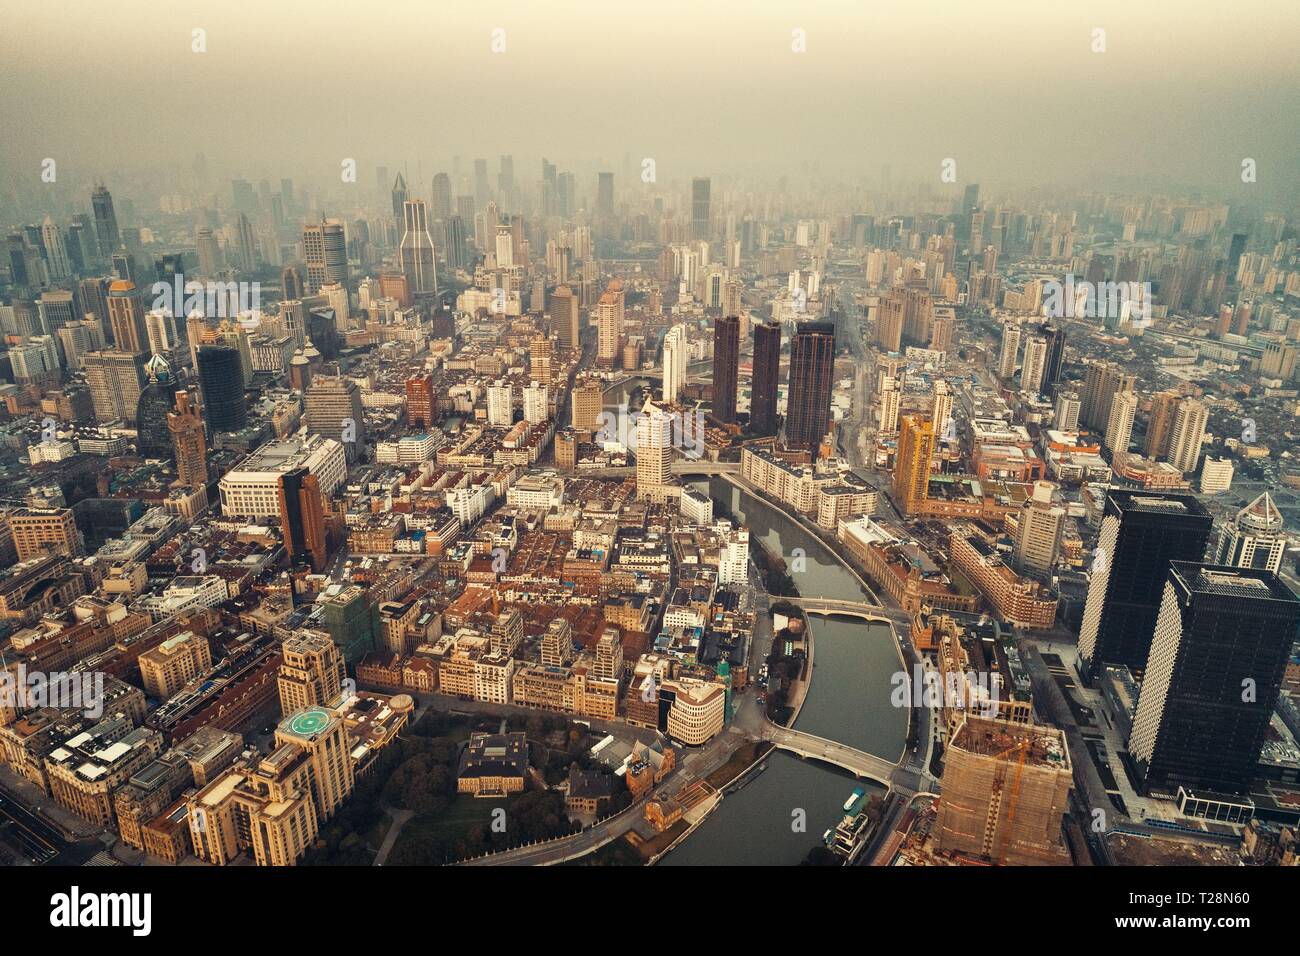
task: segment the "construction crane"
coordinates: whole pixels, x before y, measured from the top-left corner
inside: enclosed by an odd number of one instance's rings
[[[1022,739],[1012,746],[995,755],[995,759],[1000,760],[1007,757],[1013,752],[1017,752],[1015,773],[1011,788],[1006,817],[1007,828],[1014,822],[1019,801],[1024,765],[1032,744],[1029,739]],[[1005,839],[998,855],[998,863],[1006,866],[1007,850]],[[1005,777],[1005,770],[999,776],[995,789],[1000,793]]]

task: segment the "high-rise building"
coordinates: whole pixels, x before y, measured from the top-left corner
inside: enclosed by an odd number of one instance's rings
[[[921,509],[928,497],[928,487],[931,461],[934,448],[934,437],[933,422],[918,415],[903,415],[899,424],[899,436],[893,480],[893,495],[895,504],[904,515],[914,514]]]
[[[935,823],[936,844],[941,850],[985,858],[1003,865],[1069,864],[1069,855],[1062,842],[1062,820],[1068,812],[1073,770],[1064,733],[1059,729],[968,715],[955,731],[946,753],[942,783],[944,796]]]
[[[1173,561],[1166,580],[1128,746],[1147,794],[1174,797],[1180,788],[1195,793],[1246,794],[1254,777],[1300,621],[1300,600],[1270,571]]]
[[[664,336],[662,350],[662,396],[664,401],[670,403],[677,402],[686,383],[686,369],[689,359],[686,330],[685,325],[680,323],[671,327]]]
[[[324,707],[335,703],[341,694],[346,674],[345,659],[338,646],[327,632],[307,629],[296,632],[280,646],[283,657],[277,680],[282,714],[291,714],[313,706]]]
[[[1104,437],[1104,443],[1117,461],[1128,453],[1137,406],[1137,396],[1131,390],[1115,395],[1111,403],[1109,417]]]
[[[524,420],[530,423],[538,423],[546,421],[549,417],[549,398],[547,385],[540,382],[532,382],[523,389]]]
[[[580,348],[580,314],[578,300],[569,286],[563,285],[555,289],[550,298],[550,311],[552,328],[557,336],[561,346],[568,348]]]
[[[91,199],[99,258],[106,262],[110,256],[121,248],[122,243],[111,194],[101,183],[92,190]]]
[[[509,381],[499,380],[487,387],[487,421],[489,425],[499,427],[507,427],[513,423],[513,386]]]
[[[1080,417],[1082,425],[1097,430],[1104,430],[1108,428],[1113,400],[1117,394],[1135,391],[1136,376],[1123,370],[1120,366],[1110,362],[1095,362],[1087,364]]]
[[[637,421],[636,434],[636,471],[637,493],[639,497],[658,500],[664,497],[664,491],[672,482],[671,467],[673,456],[673,426],[675,417],[666,403],[649,400],[645,405]]]
[[[1046,344],[1046,354],[1044,362],[1044,369],[1040,389],[1045,394],[1054,396],[1056,385],[1060,380],[1064,364],[1065,333],[1063,329],[1045,323],[1039,327],[1038,335]]]
[[[366,431],[360,390],[356,382],[344,377],[322,376],[312,381],[305,395],[304,415],[309,431],[336,440],[343,445],[348,461],[355,461],[366,449]]]
[[[740,319],[735,315],[716,318],[714,326],[713,389],[713,414],[717,420],[726,423],[735,423],[736,415],[739,357]]]
[[[391,192],[392,209],[394,221],[400,225],[404,222],[404,207],[409,197],[407,185],[404,175],[399,171],[396,176]]]
[[[1214,551],[1214,564],[1265,570],[1279,574],[1286,546],[1286,537],[1282,534],[1283,516],[1273,501],[1269,492],[1265,491],[1238,512],[1233,521],[1226,523],[1222,528]]]
[[[105,423],[121,420],[133,425],[144,383],[141,357],[125,351],[102,349],[88,352],[83,356],[82,363],[93,404],[96,420]]]
[[[276,729],[275,742],[277,747],[292,743],[305,751],[312,769],[310,776],[311,788],[319,824],[325,823],[351,793],[356,783],[344,719],[324,707],[310,707],[305,710],[286,716]]]
[[[1152,398],[1151,410],[1148,422],[1144,450],[1144,454],[1153,459],[1164,458],[1168,452],[1170,436],[1172,432],[1175,415],[1179,402],[1179,394],[1175,391],[1169,390],[1155,394]]]
[[[875,340],[877,345],[886,352],[897,352],[901,350],[904,321],[904,308],[902,295],[896,291],[892,291],[880,299],[876,311],[876,329]]]
[[[624,311],[624,293],[620,283],[615,279],[601,296],[597,304],[598,347],[597,354],[598,361],[611,365],[617,358],[623,333]]]
[[[788,445],[816,450],[829,430],[831,414],[831,394],[833,382],[835,348],[834,325],[827,322],[808,322],[797,325],[792,341],[785,430]]]
[[[707,178],[695,178],[692,182],[692,238],[698,240],[708,240],[710,236],[711,208],[711,181]]]
[[[1055,428],[1062,431],[1071,432],[1077,431],[1080,423],[1081,401],[1077,393],[1069,391],[1059,390],[1056,395],[1054,410],[1053,424]]]
[[[177,481],[180,486],[194,488],[205,487],[207,482],[206,455],[206,443],[203,421],[198,409],[192,404],[190,392],[181,389],[175,396],[175,408],[167,414],[167,424],[171,439],[177,467]]]
[[[1020,378],[1020,391],[1032,394],[1042,393],[1048,352],[1048,342],[1041,337],[1031,336],[1025,344],[1023,361]]]
[[[410,293],[416,297],[433,295],[437,290],[436,262],[433,241],[428,229],[426,203],[421,199],[405,201],[403,208],[403,219],[404,227],[399,249],[400,267],[407,280]]]
[[[433,389],[433,378],[427,373],[421,373],[407,379],[405,384],[406,390],[407,422],[410,427],[432,428],[436,419],[437,407]]]
[[[759,435],[775,435],[778,429],[777,403],[782,332],[780,322],[768,321],[754,326],[753,370],[751,383],[750,426],[752,431]]]
[[[174,407],[177,385],[168,363],[159,355],[154,355],[144,368],[149,382],[141,392],[137,407],[136,421],[137,433],[137,451],[140,457],[167,459],[172,458],[173,448],[167,417]]]
[[[133,282],[126,280],[116,280],[109,285],[107,300],[111,329],[116,349],[136,355],[143,355],[148,353],[148,336],[144,306],[140,291]]]
[[[1066,517],[1065,507],[1053,501],[1057,487],[1053,482],[1039,481],[1034,484],[1034,490],[1019,512],[1015,538],[1014,567],[1022,573],[1041,578],[1049,576],[1054,568]]]
[[[1171,561],[1200,561],[1204,558],[1213,520],[1199,500],[1191,495],[1114,489],[1108,492],[1098,541],[1092,560],[1087,597],[1078,642],[1081,677],[1090,684],[1107,664],[1126,666],[1140,677],[1150,649],[1155,620]]]
[[[201,345],[197,351],[198,374],[203,403],[209,425],[214,433],[241,431],[247,424],[247,406],[244,392],[242,366],[239,352],[231,347],[219,345]]]
[[[306,285],[309,294],[315,294],[327,283],[336,282],[346,286],[349,279],[345,233],[343,223],[328,221],[304,226],[303,233],[303,247],[307,278]]]
[[[1189,398],[1180,403],[1176,412],[1168,450],[1168,462],[1185,474],[1197,470],[1209,415],[1209,410],[1202,402]]]
[[[1022,330],[1019,324],[1010,320],[1005,320],[1003,325],[998,367],[998,377],[1009,381],[1014,375],[1018,360]]]
[[[571,394],[572,404],[572,424],[574,429],[582,431],[595,431],[599,427],[603,404],[604,389],[599,379],[586,379],[576,384]]]
[[[6,516],[14,548],[20,563],[29,559],[54,554],[74,556],[82,553],[84,543],[77,526],[73,511],[68,508],[31,508],[23,507],[9,512]]]
[[[328,556],[323,502],[318,479],[305,468],[297,468],[279,476],[278,487],[281,525],[285,549],[292,564],[307,563],[317,574],[324,570]]]

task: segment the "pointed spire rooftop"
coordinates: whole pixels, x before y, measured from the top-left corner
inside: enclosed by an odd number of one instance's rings
[[[1282,515],[1272,500],[1269,492],[1265,491],[1239,512],[1236,518],[1237,525],[1244,531],[1256,533],[1275,533],[1281,530],[1283,523]]]
[[[402,172],[400,170],[397,174],[393,189],[394,192],[401,191],[403,192],[407,191],[407,186],[405,178]]]

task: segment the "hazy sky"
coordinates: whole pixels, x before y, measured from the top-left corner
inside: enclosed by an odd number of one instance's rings
[[[884,163],[900,178],[937,178],[943,157],[957,158],[959,178],[993,187],[1151,180],[1229,190],[1239,185],[1242,157],[1257,159],[1260,192],[1293,197],[1300,174],[1300,4],[1293,0],[1058,2],[1054,0],[884,0],[773,2],[767,0],[454,2],[446,0],[151,2],[42,0],[8,5],[0,32],[0,188],[20,189],[48,155],[76,179],[145,167],[188,166],[199,150],[221,174],[337,178],[340,158],[355,157],[368,184],[376,164],[422,163],[425,180],[457,153],[466,167],[473,157],[513,153],[521,182],[535,181],[537,157],[622,171],[624,158],[655,157],[661,181],[748,167],[798,175],[807,162],[836,175],[875,175]],[[191,30],[206,29],[207,53],[191,52]],[[1105,29],[1106,53],[1092,53],[1093,28]],[[506,51],[492,53],[492,30],[504,28]],[[795,28],[806,31],[806,53],[791,51]]]

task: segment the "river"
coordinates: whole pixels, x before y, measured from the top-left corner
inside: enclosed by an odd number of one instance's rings
[[[766,769],[741,790],[729,796],[683,844],[663,859],[660,865],[795,865],[819,841],[824,830],[838,822],[843,802],[858,783],[850,774],[782,753],[770,754]],[[905,746],[908,710],[891,706],[892,677],[901,667],[889,625],[844,618],[811,617],[814,652],[814,678],[795,728],[883,756],[897,758]],[[803,596],[862,600],[865,594],[854,576],[835,560],[819,540],[776,509],[738,490],[720,478],[707,483],[711,495],[741,521],[770,553],[780,553],[791,566],[791,575]],[[794,832],[791,825],[795,808],[807,811],[807,832]],[[793,563],[802,556],[802,571]],[[870,793],[882,788],[864,785]]]

